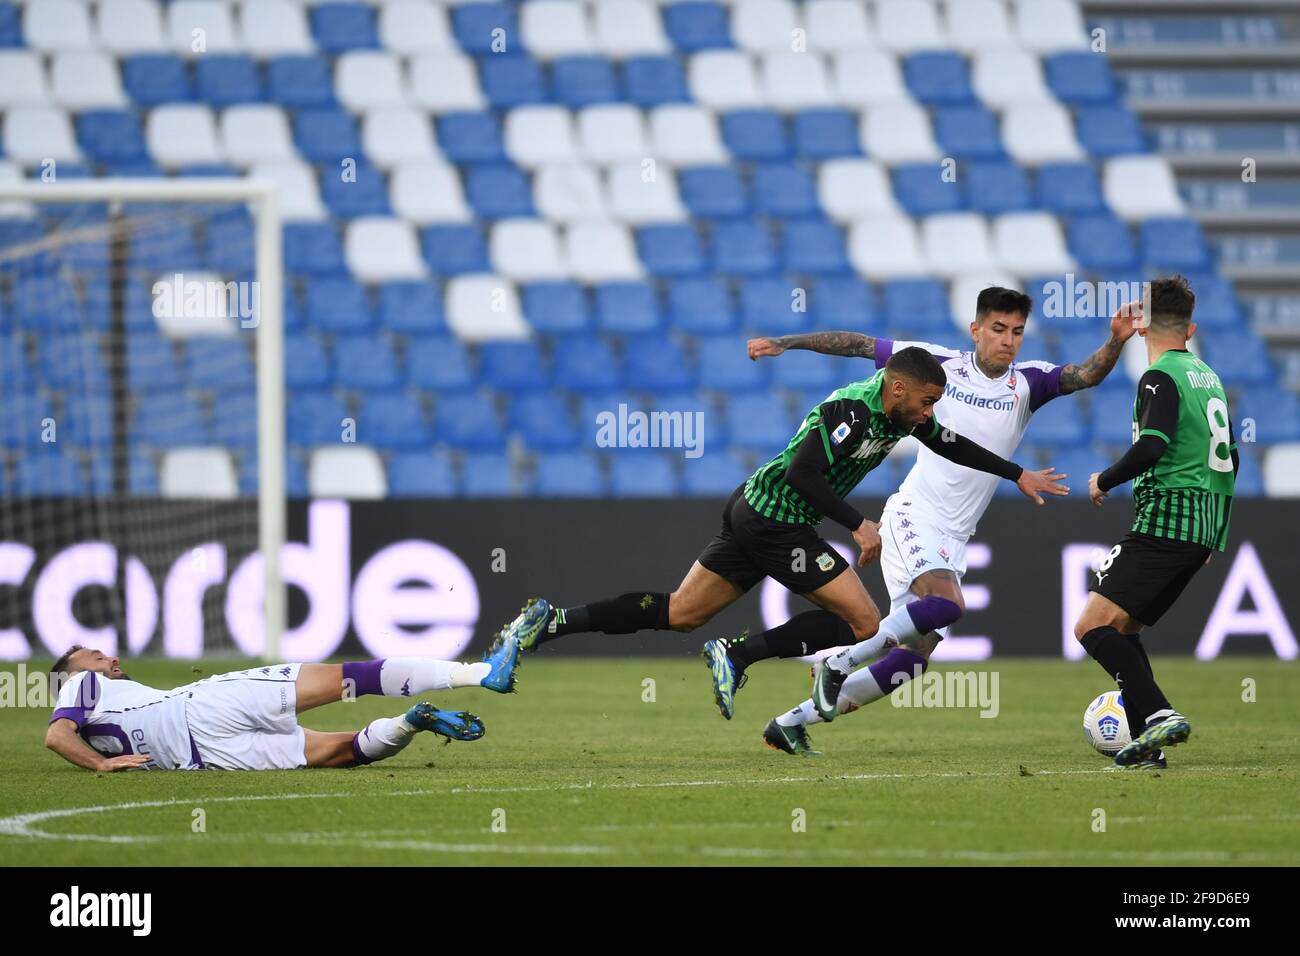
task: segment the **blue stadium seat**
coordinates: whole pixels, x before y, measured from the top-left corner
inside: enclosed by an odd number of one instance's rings
[[[1219,376],[1224,386],[1260,386],[1273,384],[1275,375],[1268,351],[1262,340],[1252,335],[1223,337],[1203,336],[1197,338],[1197,343],[1205,360]]]
[[[379,321],[381,326],[388,331],[419,334],[440,333],[446,331],[446,325],[441,290],[432,281],[408,280],[388,282],[379,286]]]
[[[18,6],[6,0],[0,6],[0,48],[15,48],[23,46],[20,10]]]
[[[1295,394],[1282,388],[1265,387],[1246,390],[1240,400],[1230,406],[1233,416],[1234,436],[1240,446],[1244,443],[1246,419],[1253,420],[1254,441],[1264,444],[1300,441],[1300,402]]]
[[[846,273],[852,271],[840,229],[828,221],[811,219],[788,221],[782,231],[781,248],[782,267],[785,271],[815,275],[831,273]]]
[[[1104,211],[1105,205],[1096,171],[1087,163],[1049,163],[1038,166],[1035,194],[1039,206],[1047,211],[1063,216]]]
[[[1106,57],[1092,52],[1064,52],[1047,56],[1044,63],[1048,87],[1056,98],[1069,105],[1094,105],[1113,103],[1117,96],[1117,88]]]
[[[972,105],[942,107],[936,110],[934,120],[936,141],[945,155],[961,159],[999,159],[1005,156],[1002,144],[997,116],[984,107]]]
[[[697,339],[697,359],[700,372],[700,383],[703,387],[727,391],[741,391],[763,389],[768,386],[768,370],[764,363],[752,361],[747,357],[745,338],[732,336],[708,336]]]
[[[733,447],[751,449],[762,454],[774,454],[787,443],[796,430],[796,424],[783,402],[772,394],[742,394],[731,397],[726,408],[726,420]]]
[[[651,275],[669,277],[699,275],[705,268],[705,259],[699,235],[690,224],[664,224],[646,226],[637,230],[636,240],[639,259]]]
[[[775,271],[778,265],[772,237],[763,221],[748,219],[720,221],[713,226],[711,237],[711,248],[714,270],[721,274],[745,276],[765,275]]]
[[[336,384],[344,388],[362,391],[380,391],[401,388],[402,376],[392,349],[385,339],[371,335],[348,335],[337,337],[334,344],[337,357]]]
[[[473,55],[494,54],[493,45],[495,37],[504,36],[508,45],[502,56],[517,53],[521,34],[513,6],[503,3],[473,3],[455,7],[451,11],[453,33],[457,43],[463,52]]]
[[[629,281],[603,284],[595,287],[595,309],[597,325],[604,332],[624,335],[660,332],[664,325],[664,318],[656,290],[646,282]]]
[[[683,169],[678,172],[678,185],[682,200],[693,216],[705,218],[721,218],[742,216],[751,210],[746,186],[734,166],[708,166]]]
[[[1262,474],[1262,468],[1257,454],[1247,446],[1239,445],[1239,469],[1235,478],[1234,491],[1234,498],[1262,498],[1267,496]]]
[[[41,380],[45,385],[61,389],[108,389],[108,374],[103,355],[95,337],[72,332],[47,334],[41,336],[38,342],[36,369]]]
[[[1079,409],[1071,401],[1052,401],[1035,412],[1029,429],[1034,442],[1055,448],[1084,445],[1089,441],[1090,435]]]
[[[640,449],[621,451],[610,456],[610,489],[613,496],[619,498],[674,497],[679,493],[680,485],[674,463],[677,456],[666,453]]]
[[[22,396],[31,390],[30,373],[23,344],[19,339],[12,337],[0,337],[0,405],[6,404],[10,399]]]
[[[644,110],[665,104],[690,102],[690,97],[685,77],[680,62],[673,56],[638,56],[628,58],[622,64],[624,93],[628,102]]]
[[[507,161],[500,125],[495,115],[489,112],[453,112],[437,117],[437,139],[440,150],[451,161],[457,163],[490,163]]]
[[[201,266],[193,225],[189,220],[161,222],[154,221],[134,229],[129,240],[128,265],[131,269],[148,271],[157,274],[170,274],[177,270]]]
[[[485,342],[479,350],[481,380],[499,392],[515,392],[534,391],[546,388],[549,383],[548,369],[544,358],[534,343],[525,341]]]
[[[408,449],[427,448],[431,440],[431,432],[426,415],[417,397],[406,391],[370,393],[362,400],[357,417],[357,436],[359,441],[383,449]]]
[[[805,350],[793,350],[785,353],[773,365],[773,384],[779,387],[802,391],[820,391],[827,394],[835,387],[853,378],[865,378],[874,372],[874,364],[850,363],[846,360]]]
[[[62,276],[53,273],[22,274],[14,279],[10,299],[10,308],[13,324],[19,329],[44,333],[53,330],[79,330],[83,324],[81,309],[72,287]]]
[[[60,443],[66,442],[69,447],[89,449],[100,455],[113,444],[113,397],[110,390],[65,393],[63,400],[63,415],[58,424],[58,436]]]
[[[1137,251],[1130,231],[1124,223],[1112,216],[1099,215],[1080,217],[1071,220],[1067,228],[1067,244],[1070,252],[1084,269],[1107,272],[1131,271],[1138,266]]]
[[[1091,473],[1103,471],[1111,465],[1118,456],[1112,457],[1090,447],[1064,447],[1048,446],[1043,449],[1044,455],[1042,467],[1051,467],[1067,475],[1066,484],[1071,490],[1071,499],[1077,495],[1087,501],[1087,486]],[[1012,482],[999,481],[998,485],[1007,485],[1007,490],[1002,493],[1007,497],[1014,497],[1025,500]],[[1039,411],[1032,419],[1027,434],[1039,441],[1038,421],[1043,412]],[[1131,494],[1130,485],[1126,483],[1122,488],[1111,489],[1110,495],[1127,496]],[[1064,403],[1058,401],[1049,404],[1048,408]]]
[[[706,446],[705,453],[698,458],[684,460],[682,468],[683,493],[695,497],[710,497],[725,498],[747,479],[749,471],[733,453],[716,447],[712,448]]]
[[[122,61],[123,84],[128,95],[136,106],[149,107],[166,103],[185,102],[193,100],[193,91],[190,77],[182,60],[174,54],[140,54],[126,57]]]
[[[285,387],[292,390],[314,389],[328,387],[333,381],[333,374],[329,356],[319,337],[312,333],[301,332],[284,335],[285,367]]]
[[[920,52],[906,57],[903,66],[904,79],[912,95],[919,101],[928,106],[946,106],[970,104],[974,99],[967,63],[964,57],[954,52]]]
[[[585,331],[591,327],[591,313],[583,287],[572,281],[534,282],[523,287],[523,313],[534,330],[549,334],[565,334]]]
[[[254,230],[251,221],[235,218],[223,218],[208,222],[204,232],[203,251],[203,263],[206,269],[221,273],[252,274],[255,266]]]
[[[1237,330],[1244,323],[1244,316],[1234,288],[1230,281],[1216,274],[1188,275],[1196,298],[1193,318],[1198,327],[1207,331]]]
[[[319,178],[321,199],[331,214],[340,218],[354,218],[362,216],[384,216],[390,213],[387,184],[383,172],[359,157],[355,167],[355,179],[343,180],[336,165],[321,164]]]
[[[197,58],[195,62],[195,86],[198,99],[218,109],[237,104],[259,102],[265,98],[262,81],[254,62],[248,56],[232,54],[211,54]]]
[[[969,209],[988,215],[997,215],[1030,209],[1033,204],[1028,178],[1023,168],[1015,163],[1000,161],[990,162],[971,162],[966,167],[965,188]]]
[[[794,217],[818,215],[820,211],[816,186],[811,175],[803,167],[788,163],[767,163],[755,165],[752,176],[752,184],[754,207],[757,212],[778,217]]]
[[[413,386],[438,392],[464,391],[476,385],[478,380],[475,368],[463,344],[452,336],[435,335],[410,338],[407,343],[406,360],[408,383]]]
[[[306,447],[339,443],[343,437],[344,420],[350,417],[343,400],[333,393],[325,391],[304,392],[292,391],[286,404],[286,438],[289,443]]]
[[[310,326],[334,333],[360,333],[370,331],[375,326],[375,314],[364,288],[351,276],[326,276],[313,279],[306,287],[306,319]]]
[[[843,109],[814,109],[796,113],[793,118],[792,127],[795,154],[800,158],[810,160],[820,160],[861,155],[858,120],[854,113]]]
[[[210,430],[197,402],[193,397],[185,393],[168,394],[166,401],[159,400],[136,403],[134,420],[130,429],[131,442],[158,448],[169,448],[210,444]]]
[[[1090,155],[1102,157],[1148,152],[1147,143],[1139,121],[1135,114],[1125,107],[1119,106],[1080,107],[1076,115],[1076,136],[1083,147]]]
[[[283,227],[284,248],[283,261],[285,270],[292,274],[303,274],[317,276],[325,276],[346,272],[339,235],[330,223],[290,222]]]
[[[930,278],[892,280],[886,283],[883,290],[883,318],[890,327],[908,329],[918,334],[950,335],[954,328],[950,313],[949,301],[942,284]]]
[[[438,498],[455,497],[460,489],[450,455],[443,450],[402,452],[393,456],[388,467],[388,494],[393,497],[434,497]]]
[[[626,383],[629,388],[654,392],[688,389],[695,385],[695,367],[674,340],[647,338],[628,351],[625,357],[625,367]]]
[[[620,387],[622,383],[622,366],[607,342],[599,338],[572,337],[557,341],[552,357],[553,381],[569,390],[580,393],[599,393]]]
[[[819,277],[810,291],[808,303],[813,325],[824,328],[871,331],[876,328],[880,320],[875,295],[866,281],[855,275]]]
[[[916,217],[959,210],[964,205],[959,181],[945,180],[943,167],[937,163],[916,163],[900,165],[893,170],[893,190],[896,199],[906,212]]]
[[[360,3],[329,3],[314,7],[310,10],[311,28],[317,44],[323,52],[335,54],[357,49],[375,49],[380,47],[372,6]]]
[[[808,331],[808,312],[798,310],[797,283],[790,279],[777,277],[766,277],[746,280],[740,284],[740,307],[743,327],[748,331],[763,335],[781,335]]]
[[[530,57],[523,55],[508,56],[489,54],[479,58],[479,73],[483,93],[494,108],[507,109],[519,106],[545,102],[550,98],[545,77],[538,63]],[[458,8],[453,15],[482,6],[494,6],[491,4],[474,4]]]
[[[0,447],[13,448],[46,447],[43,420],[55,416],[55,409],[49,394],[42,390],[37,389],[0,404]]]
[[[487,273],[492,271],[483,234],[479,227],[472,225],[441,225],[426,227],[421,234],[422,252],[431,269],[438,275],[454,275],[468,273]]]
[[[736,327],[737,319],[726,284],[717,277],[680,278],[668,284],[668,309],[671,325],[678,330],[695,334],[710,334],[730,331]]]
[[[590,105],[613,102],[619,99],[618,91],[611,60],[601,56],[575,56],[556,59],[551,64],[552,80],[555,100],[571,109],[579,109]]]
[[[107,162],[138,161],[147,158],[146,149],[139,121],[134,113],[126,110],[103,109],[82,112],[77,120],[78,143],[92,161]]]
[[[749,109],[723,113],[721,117],[721,134],[727,148],[736,159],[753,161],[779,161],[791,158],[792,150],[785,125],[780,115],[773,110]]]
[[[355,118],[335,106],[299,110],[294,117],[294,141],[297,149],[307,161],[331,164],[337,180],[340,161],[346,158],[357,159],[362,155],[362,148]]]
[[[509,496],[519,491],[514,465],[505,452],[483,452],[469,451],[462,456],[462,485],[465,497],[492,498]]]
[[[1132,442],[1132,420],[1133,398],[1131,394],[1118,390],[1090,392],[1087,397],[1092,410],[1090,414],[1092,433],[1095,439],[1112,445],[1121,446]]]
[[[245,340],[238,338],[205,338],[191,338],[186,344],[186,374],[190,385],[196,388],[220,392],[253,391],[256,387],[253,364]]]
[[[255,452],[258,440],[257,429],[257,400],[255,392],[223,395],[220,400],[213,403],[212,410],[213,436],[218,443],[229,448],[245,452]]]
[[[580,434],[573,415],[564,399],[552,391],[518,395],[511,404],[509,419],[511,430],[521,436],[527,447],[536,450],[551,451],[577,448],[580,441]]]
[[[329,65],[325,58],[317,55],[296,55],[271,58],[266,65],[268,99],[290,109],[334,106],[335,102],[332,78]]]
[[[863,480],[856,489],[854,494],[872,498],[886,498],[896,492],[904,474],[904,469],[894,460],[886,458],[878,467],[867,473]]]
[[[1208,267],[1211,263],[1211,257],[1202,228],[1197,221],[1189,218],[1151,218],[1142,222],[1139,228],[1139,238],[1142,259],[1147,268],[1157,272],[1190,272]]]
[[[502,163],[471,166],[466,177],[466,198],[471,207],[479,216],[489,219],[516,217],[535,217],[532,199],[532,189],[526,176],[513,165]]]
[[[565,451],[538,455],[536,469],[535,493],[542,496],[561,497],[603,497],[608,486],[593,453],[582,451]]]
[[[15,465],[15,491],[18,496],[37,497],[81,497],[87,494],[87,484],[81,459],[74,453],[51,449],[19,458]]]
[[[677,49],[683,52],[693,52],[705,49],[732,46],[729,29],[727,6],[712,2],[685,2],[672,4],[662,8],[665,29],[670,40]]]

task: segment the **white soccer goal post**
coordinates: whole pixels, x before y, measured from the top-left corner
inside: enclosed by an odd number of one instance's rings
[[[244,550],[258,549],[264,586],[261,614],[264,632],[260,656],[277,661],[287,621],[287,604],[280,559],[286,535],[285,424],[282,231],[277,184],[252,179],[140,179],[71,179],[56,181],[0,182],[0,224],[32,226],[30,233],[11,229],[6,242],[0,244],[0,264],[12,274],[0,274],[0,281],[13,303],[6,328],[12,353],[28,358],[16,360],[16,368],[40,368],[42,344],[57,339],[65,342],[91,338],[105,327],[87,321],[82,329],[61,320],[57,303],[41,304],[41,296],[68,285],[58,278],[58,268],[74,260],[71,251],[85,245],[89,235],[100,255],[106,247],[110,261],[95,264],[105,278],[122,274],[123,265],[112,260],[125,257],[134,237],[141,248],[148,244],[139,239],[145,232],[152,243],[146,254],[156,274],[176,275],[179,287],[182,273],[195,269],[193,258],[179,252],[173,269],[168,260],[167,237],[194,235],[193,224],[209,209],[246,210],[252,221],[252,268],[256,318],[243,326],[255,326],[253,341],[256,423],[256,440],[248,440],[249,465],[255,465],[256,525],[255,539],[249,528]],[[110,381],[99,387],[113,410],[93,409],[102,420],[115,419],[111,425],[119,453],[125,446],[125,409],[129,398],[111,398],[111,388],[129,396],[129,387]],[[117,337],[126,340],[123,314],[128,291],[114,290],[112,280],[98,282],[99,295],[107,295],[111,303],[99,302],[101,316],[111,315]],[[116,461],[107,464],[95,495],[122,495],[130,462]],[[25,483],[15,478],[3,497],[41,499],[45,494],[37,469],[32,468]],[[31,402],[34,409],[46,381],[39,380],[27,389],[12,381],[5,396],[18,403]],[[108,361],[109,374],[125,380],[125,341]],[[167,605],[159,618],[158,587],[150,587],[146,598],[135,603],[148,607],[166,628]],[[198,645],[190,638],[188,647],[203,647],[203,614],[199,609],[182,618],[199,632]],[[57,208],[93,207],[101,211],[92,217],[61,216]],[[120,595],[132,595],[131,569],[117,570]],[[46,511],[22,518],[20,531],[31,534]],[[22,456],[25,438],[5,442],[12,462]],[[169,394],[161,383],[150,398],[154,405],[166,405]],[[203,232],[219,254],[222,232],[215,229]],[[77,463],[82,472],[96,473],[88,451]],[[42,287],[48,262],[55,260],[54,281]],[[64,391],[57,398],[61,412],[74,404]],[[189,209],[167,225],[167,209]],[[167,574],[163,603],[171,602],[171,574]],[[119,620],[127,617],[125,596],[116,610]],[[72,371],[69,392],[83,388]],[[156,522],[165,526],[168,513],[160,510]],[[23,315],[29,311],[37,316],[22,327]],[[25,462],[19,459],[10,470],[16,473]],[[200,609],[205,584],[197,587]],[[68,592],[64,604],[71,604],[76,593]],[[252,643],[245,639],[239,646],[247,652]],[[11,568],[9,584],[16,586],[16,577]],[[202,521],[212,524],[211,511]],[[189,240],[184,238],[177,245],[184,248]],[[154,624],[148,624],[148,634],[154,634]],[[151,327],[144,330],[151,336],[157,331]],[[124,632],[132,620],[119,626]],[[138,321],[140,310],[130,314]],[[67,508],[65,503],[47,507]],[[153,534],[167,534],[164,527]],[[69,607],[65,621],[74,614]],[[224,280],[212,277],[212,285]],[[160,210],[152,215],[141,210]]]

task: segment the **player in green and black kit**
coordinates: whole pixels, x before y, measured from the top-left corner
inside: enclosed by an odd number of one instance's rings
[[[1149,365],[1139,382],[1133,413],[1134,444],[1117,463],[1090,478],[1090,497],[1099,506],[1112,488],[1133,479],[1135,514],[1133,528],[1113,547],[1096,571],[1087,603],[1075,627],[1076,638],[1120,686],[1133,740],[1116,754],[1115,767],[1162,768],[1167,764],[1161,748],[1185,741],[1190,734],[1190,723],[1170,705],[1155,680],[1138,632],[1158,621],[1215,551],[1224,551],[1239,460],[1224,391],[1217,375],[1185,347],[1196,329],[1191,320],[1195,297],[1182,276],[1152,282],[1147,327],[1138,329],[1146,342]]]

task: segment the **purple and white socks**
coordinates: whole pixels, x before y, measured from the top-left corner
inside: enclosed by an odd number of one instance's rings
[[[465,663],[414,658],[389,658],[360,662],[347,662],[342,665],[345,687],[350,687],[352,696],[378,695],[401,697],[408,697],[430,691],[480,685],[490,672],[492,666],[487,662]]]
[[[843,715],[888,695],[904,683],[925,672],[929,664],[925,657],[906,647],[896,647],[882,659],[851,674],[841,688],[837,703],[837,713]],[[782,726],[806,725],[823,722],[811,700],[806,700],[798,706],[776,718],[778,724]]]
[[[876,656],[882,647],[885,639],[891,637],[901,646],[925,634],[950,625],[960,618],[962,608],[954,602],[942,597],[930,595],[912,602],[890,614],[881,621],[878,632],[872,639],[860,642],[830,658],[828,663],[840,672],[849,672]]]
[[[352,747],[355,765],[362,765],[385,759],[398,753],[407,746],[419,730],[407,721],[404,716],[375,719],[365,728],[353,736]]]

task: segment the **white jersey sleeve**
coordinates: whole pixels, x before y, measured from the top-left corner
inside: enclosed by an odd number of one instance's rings
[[[877,338],[875,348],[875,362],[877,369],[883,368],[891,356],[896,352],[909,347],[919,347],[929,352],[942,362],[960,357],[962,353],[957,350],[927,342],[915,341],[893,340],[882,338]]]

